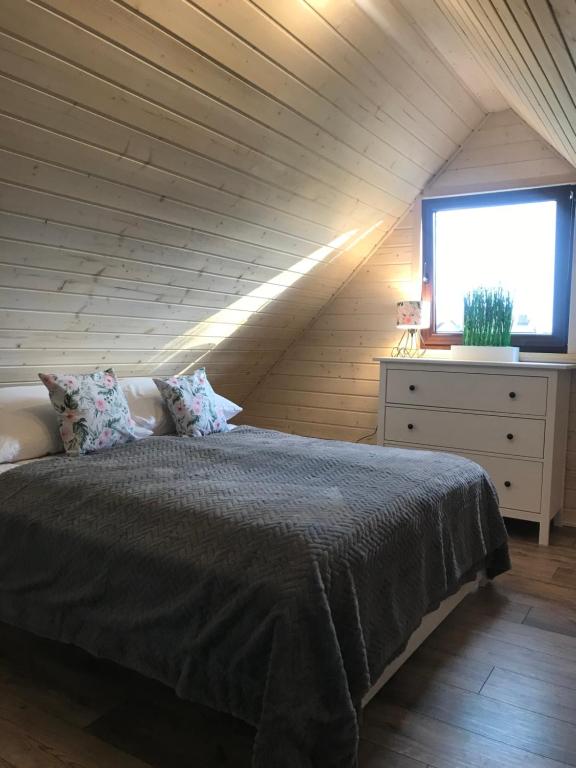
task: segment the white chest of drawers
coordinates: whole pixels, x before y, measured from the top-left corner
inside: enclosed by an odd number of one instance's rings
[[[550,522],[561,511],[563,500],[570,380],[570,372],[574,365],[548,363],[476,363],[426,358],[415,359],[377,358],[380,363],[380,387],[377,443],[381,445],[452,452],[468,457],[483,466],[490,475],[497,489],[503,516],[539,522],[539,544],[548,545]]]

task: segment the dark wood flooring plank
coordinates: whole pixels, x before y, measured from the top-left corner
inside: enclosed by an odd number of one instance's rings
[[[556,562],[552,561],[548,558],[541,558],[529,548],[522,549],[511,547],[512,573],[518,576],[523,576],[544,581],[551,581],[558,566],[573,562],[573,560],[564,559],[564,561]]]
[[[4,723],[0,717],[0,766],[6,765],[17,768],[76,768],[74,763],[61,760],[58,756],[52,754],[47,746],[37,741],[33,735],[19,730],[9,723]]]
[[[576,547],[576,527],[572,526],[562,526],[562,527],[553,525],[551,529],[551,541],[553,545],[563,545]]]
[[[552,683],[576,689],[576,662],[556,656],[547,655],[535,650],[515,645],[465,627],[448,627],[442,626],[426,641],[429,647],[467,659],[488,664]]]
[[[375,700],[366,709],[362,737],[394,751],[438,768],[566,768],[563,763],[528,752],[414,712],[384,701]]]
[[[532,607],[523,621],[524,624],[546,630],[556,633],[576,637],[576,612],[570,612],[561,606],[557,606],[551,603],[544,607]]]
[[[531,605],[538,605],[550,600],[568,606],[572,611],[576,611],[576,592],[573,588],[523,576],[517,576],[513,572],[503,574],[498,577],[498,587],[501,592],[507,594],[513,599]]]
[[[371,742],[361,740],[359,750],[359,768],[427,768],[426,764],[400,754],[391,751]]]
[[[527,560],[537,563],[555,563],[559,565],[570,565],[576,563],[576,547],[566,547],[558,546],[542,547],[511,541],[510,548],[513,570],[517,561],[524,562]]]
[[[506,619],[506,620],[521,623],[530,611],[531,606],[524,603],[514,602],[505,594],[493,588],[491,583],[467,597],[455,611],[453,615],[458,615],[464,613],[472,613],[475,615]]]
[[[201,768],[250,768],[254,730],[249,726],[231,717],[174,698],[174,702],[168,702],[169,694],[165,694],[161,703],[130,701],[112,711],[90,726],[88,732],[125,753],[135,756],[154,768],[182,768],[190,766]]]
[[[576,590],[576,568],[562,566],[557,568],[553,576],[552,581],[563,586],[572,588]]]
[[[52,768],[52,758],[56,761],[53,766],[70,766],[70,768],[144,768],[144,763],[120,752],[89,734],[37,709],[18,697],[10,690],[3,688],[0,692],[0,756],[13,763],[19,768],[28,768],[28,764],[37,768]],[[30,762],[27,756],[36,750],[46,754],[46,762]],[[22,751],[22,757],[14,758]]]
[[[504,641],[513,645],[529,649],[537,649],[540,653],[576,662],[576,638],[524,624],[520,624],[497,618],[476,615],[468,613],[458,616],[452,615],[446,621],[444,627],[447,631],[451,628],[469,629],[484,636],[491,637]]]
[[[462,689],[474,692],[479,692],[489,676],[493,668],[492,664],[471,659],[463,658],[431,648],[425,643],[408,661],[402,669],[422,679],[449,684]]]
[[[43,639],[0,622],[0,678],[8,673],[12,675],[14,684],[18,681],[24,685],[29,681],[31,696],[34,689],[43,700],[43,708],[50,709],[49,704],[51,698],[55,706],[59,698],[60,715],[69,703],[79,719],[87,722],[104,713],[124,700],[126,687],[140,680],[139,676],[116,665],[95,658],[77,648]],[[74,715],[68,708],[68,722]]]
[[[417,679],[400,671],[384,690],[381,701],[389,702],[413,713],[417,713],[507,745],[570,765],[576,765],[576,726],[499,700],[494,700],[447,685]],[[378,701],[374,708],[378,710]]]
[[[573,600],[567,601],[565,597],[558,599],[549,595],[536,594],[532,584],[527,584],[528,579],[520,577],[513,577],[518,580],[518,584],[504,579],[507,574],[498,577],[496,581],[491,583],[488,588],[496,592],[500,595],[515,603],[521,604],[529,608],[541,608],[545,609],[551,607],[565,611],[569,614],[576,616],[576,605]],[[535,582],[538,586],[538,591],[543,586],[549,586],[544,582]],[[512,572],[511,576],[515,576]]]
[[[481,696],[512,704],[518,707],[561,720],[576,726],[576,690],[558,685],[554,685],[506,670],[495,668],[488,679],[481,691]]]
[[[110,701],[105,704],[101,702],[97,705],[90,701],[90,695],[86,696],[82,690],[76,689],[70,693],[70,686],[50,685],[44,684],[33,674],[28,670],[20,668],[15,664],[11,664],[5,659],[0,659],[0,691],[9,690],[16,694],[19,698],[56,717],[70,724],[83,729],[115,705],[116,701]]]

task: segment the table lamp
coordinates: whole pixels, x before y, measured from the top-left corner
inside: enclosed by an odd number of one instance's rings
[[[429,327],[429,303],[421,300],[415,301],[403,301],[397,303],[397,319],[396,328],[404,331],[398,343],[392,350],[391,355],[394,357],[404,357],[410,358],[421,357],[424,353],[422,338],[420,333],[421,329]]]

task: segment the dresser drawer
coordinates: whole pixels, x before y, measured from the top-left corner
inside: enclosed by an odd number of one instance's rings
[[[481,465],[489,474],[498,492],[501,507],[540,514],[541,510],[542,479],[543,467],[540,463],[507,458],[497,458],[462,452],[462,455]]]
[[[446,372],[414,369],[410,370],[389,368],[387,372],[386,389],[386,401],[390,403],[497,412],[538,416],[544,416],[546,412],[547,388],[547,377],[513,375]]]
[[[508,417],[388,406],[385,413],[384,441],[415,443],[423,446],[440,448],[444,447],[469,451],[481,451],[536,458],[543,458],[544,452],[545,420]]]

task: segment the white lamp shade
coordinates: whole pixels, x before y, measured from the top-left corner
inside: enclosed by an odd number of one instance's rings
[[[397,303],[397,328],[406,330],[428,328],[430,319],[429,316],[429,303],[419,300],[415,301],[405,301]]]

